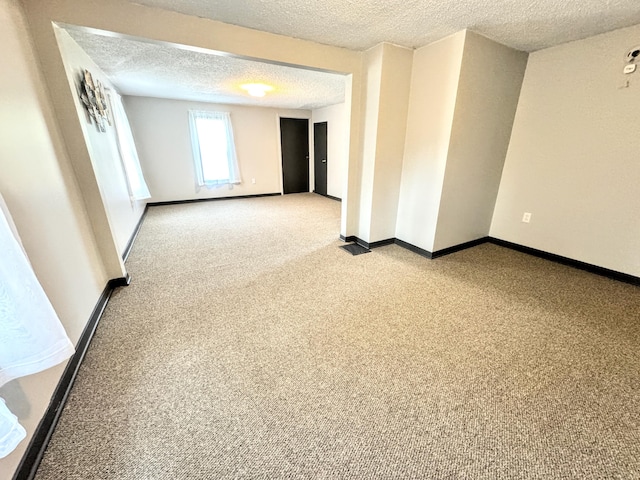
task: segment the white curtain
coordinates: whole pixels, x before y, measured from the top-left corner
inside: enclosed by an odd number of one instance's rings
[[[18,422],[17,417],[6,407],[4,400],[0,397],[0,458],[3,458],[10,454],[26,436],[26,431]]]
[[[74,348],[30,265],[3,199],[0,194],[0,250],[2,254],[0,262],[0,387],[15,378],[32,374],[51,367],[69,358],[74,352]],[[25,436],[24,430],[18,423],[17,419],[0,398],[0,458],[9,454]]]
[[[133,200],[140,200],[152,197],[151,196],[144,178],[129,121],[124,108],[121,96],[116,92],[110,89],[109,94],[117,137],[119,151],[126,177],[130,196]]]
[[[217,186],[239,184],[241,180],[230,114],[226,112],[198,111],[190,110],[189,114],[190,128],[197,189],[203,186],[210,188]]]

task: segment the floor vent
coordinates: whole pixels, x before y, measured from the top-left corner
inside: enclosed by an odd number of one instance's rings
[[[358,255],[366,253],[369,253],[371,250],[364,247],[358,244],[354,243],[350,244],[339,247],[347,251],[353,255]]]

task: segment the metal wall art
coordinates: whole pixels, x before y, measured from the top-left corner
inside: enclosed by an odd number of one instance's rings
[[[89,120],[93,119],[99,132],[106,132],[105,122],[111,126],[111,122],[108,110],[108,104],[105,97],[103,86],[99,80],[94,81],[93,77],[88,70],[84,70],[80,79],[80,97],[86,109],[89,116]]]

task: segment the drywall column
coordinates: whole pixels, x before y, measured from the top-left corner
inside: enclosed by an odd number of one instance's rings
[[[383,43],[365,52],[363,61],[366,78],[363,93],[363,112],[362,163],[360,181],[359,225],[357,235],[360,239],[370,242],[371,234],[371,219],[373,204],[374,175],[376,158],[379,106],[380,102],[383,53]]]
[[[361,108],[361,92],[363,88],[362,73],[362,65],[358,64],[358,74],[348,75],[345,81],[345,103],[349,115],[345,134],[348,141],[348,156],[342,167],[341,216],[340,236],[345,237],[350,236],[357,231],[359,223],[360,201],[360,184],[362,141],[360,133],[362,127]]]
[[[627,51],[640,44],[640,25],[539,51],[530,54],[491,227],[491,236],[635,276],[640,276],[639,240],[640,236],[640,196],[638,192],[640,181],[640,134],[640,70],[627,76],[623,73]],[[532,214],[530,223],[522,223],[524,211]]]
[[[396,238],[428,251],[433,251],[439,206],[443,185],[462,59],[466,31],[461,31],[444,39],[414,51],[403,166],[402,171],[396,230]]]
[[[485,237],[489,232],[501,176],[528,56],[526,53],[506,47],[468,30],[466,34],[452,127],[436,229],[433,252]]]
[[[404,151],[413,57],[413,51],[408,49],[384,43],[383,50],[383,60],[380,87],[380,98],[378,108],[378,121],[370,234],[370,242],[374,242],[394,238],[395,234]]]
[[[396,233],[397,238],[429,252],[433,252],[488,236],[499,184],[527,59],[528,54],[511,49],[472,32],[465,30],[416,51],[414,57],[405,150]]]
[[[395,237],[396,220],[405,137],[413,52],[408,49],[388,44],[380,44],[365,53],[367,79],[364,122],[363,153],[359,232],[358,237],[370,243]]]

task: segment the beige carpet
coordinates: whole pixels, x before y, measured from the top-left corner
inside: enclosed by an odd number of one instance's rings
[[[38,474],[38,479],[373,479],[640,478],[640,289],[489,244],[430,261],[392,244],[355,257],[339,248],[339,203],[311,194],[151,207],[127,264],[134,282],[117,291],[108,306]]]

